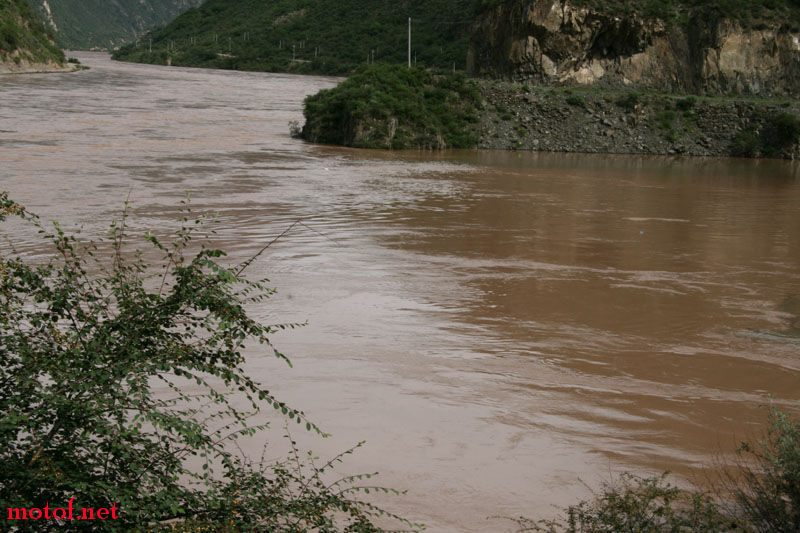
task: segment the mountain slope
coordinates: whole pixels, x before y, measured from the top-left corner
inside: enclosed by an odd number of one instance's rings
[[[0,72],[13,72],[55,70],[64,69],[65,59],[63,52],[54,44],[52,32],[48,29],[30,8],[25,0],[0,0]]]
[[[122,47],[114,59],[149,63],[249,70],[328,73],[335,74],[347,72],[368,61],[397,63],[407,61],[408,18],[412,17],[412,54],[420,65],[445,69],[464,69],[467,46],[467,30],[473,18],[473,0],[441,0],[434,2],[423,0],[271,0],[210,0],[198,8],[189,10],[160,31],[140,40],[139,46]]]
[[[165,24],[187,9],[200,4],[203,0],[27,0],[30,4],[56,32],[56,41],[64,47],[70,49],[111,48],[134,40],[145,31],[152,27]]]

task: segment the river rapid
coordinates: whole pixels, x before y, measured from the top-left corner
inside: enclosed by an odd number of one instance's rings
[[[800,164],[786,161],[472,151],[435,153],[363,151],[307,144],[289,137],[288,121],[302,121],[302,98],[339,82],[333,78],[172,68],[111,62],[103,53],[77,53],[90,70],[74,73],[0,77],[0,188],[34,212],[90,236],[103,231],[130,197],[133,233],[166,232],[179,216],[179,202],[190,192],[193,211],[214,213],[218,221],[216,242],[230,251],[232,260],[244,260],[295,221],[303,220],[249,269],[252,278],[268,276],[279,293],[252,312],[265,321],[308,321],[308,326],[277,336],[274,341],[293,361],[294,369],[252,350],[247,369],[287,403],[308,413],[332,438],[303,437],[301,442],[322,454],[338,452],[363,439],[369,442],[341,467],[346,473],[380,471],[379,484],[409,491],[407,495],[380,501],[388,508],[440,532],[508,531],[514,524],[491,516],[551,517],[555,505],[568,504],[614,473],[675,471],[683,480],[702,483],[710,463],[733,450],[738,440],[763,432],[767,396],[788,408],[800,400]],[[32,238],[20,247],[38,247]]]

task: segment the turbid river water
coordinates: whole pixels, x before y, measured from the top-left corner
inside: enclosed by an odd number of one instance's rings
[[[102,230],[131,195],[134,229],[160,231],[175,222],[179,202],[190,190],[194,211],[217,213],[220,244],[242,260],[297,219],[306,223],[275,244],[250,270],[252,277],[269,276],[280,293],[253,313],[266,320],[309,321],[309,325],[274,339],[295,362],[291,370],[273,358],[250,354],[249,370],[285,400],[310,414],[333,438],[303,441],[322,453],[340,450],[364,438],[369,444],[344,464],[345,472],[381,470],[381,483],[410,491],[385,506],[427,524],[431,531],[506,531],[511,525],[490,515],[550,517],[553,507],[587,494],[586,487],[624,469],[642,473],[672,470],[687,480],[699,480],[714,457],[734,450],[737,439],[761,432],[769,393],[786,408],[800,399],[800,164],[778,161],[479,152],[412,153],[351,150],[307,144],[289,137],[287,122],[302,119],[303,96],[337,83],[331,78],[170,68],[113,63],[104,54],[78,54],[92,70],[71,74],[0,77],[0,185],[31,210],[91,235]]]

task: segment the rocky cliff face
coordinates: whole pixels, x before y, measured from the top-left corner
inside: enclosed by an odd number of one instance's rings
[[[488,10],[479,16],[474,26],[468,58],[468,69],[472,75],[533,82],[544,85],[597,85],[603,87],[635,87],[660,91],[708,94],[800,95],[800,34],[783,31],[777,27],[746,31],[738,22],[722,18],[712,11],[700,9],[691,11],[685,24],[668,25],[658,20],[646,20],[634,15],[616,16],[588,8],[572,6],[567,0],[513,0]]]

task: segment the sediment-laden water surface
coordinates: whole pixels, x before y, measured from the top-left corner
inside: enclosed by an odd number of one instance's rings
[[[346,462],[345,471],[380,471],[383,485],[409,489],[409,495],[389,500],[386,507],[428,524],[431,531],[505,531],[510,523],[489,516],[551,516],[553,507],[588,493],[580,479],[591,485],[617,471],[658,472],[669,468],[688,479],[700,479],[713,456],[732,451],[737,440],[763,430],[764,410],[758,406],[772,393],[784,407],[800,400],[800,164],[784,161],[480,152],[386,153],[308,145],[288,137],[288,121],[302,119],[302,97],[338,82],[332,78],[168,68],[110,62],[104,54],[78,54],[91,70],[69,74],[0,77],[0,186],[33,211],[90,235],[102,231],[130,196],[134,234],[171,228],[188,191],[194,211],[217,214],[217,241],[241,261],[297,219],[305,222],[275,244],[249,271],[253,277],[269,276],[280,293],[253,313],[266,320],[309,321],[308,326],[277,337],[276,342],[294,360],[293,370],[253,350],[248,368],[282,398],[311,415],[333,438],[302,440],[320,454],[337,451],[365,438],[369,444]]]

